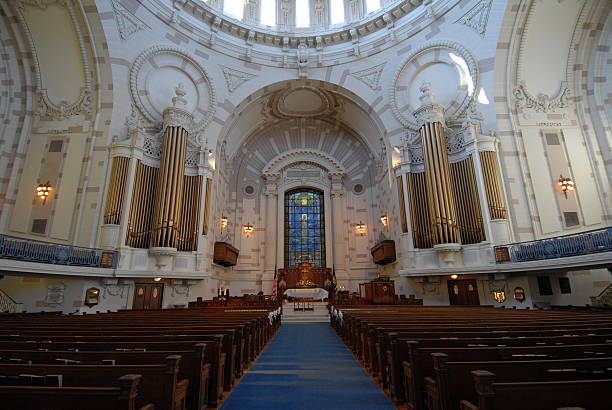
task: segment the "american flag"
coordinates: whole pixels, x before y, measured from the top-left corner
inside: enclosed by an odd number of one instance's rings
[[[272,293],[271,299],[274,300],[278,299],[277,298],[277,295],[278,279],[276,267],[275,268],[274,275],[274,279]]]

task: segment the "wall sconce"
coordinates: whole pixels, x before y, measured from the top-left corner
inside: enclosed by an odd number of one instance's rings
[[[222,216],[220,222],[221,220],[221,226],[222,230],[226,228],[228,223],[228,218],[226,216]]]
[[[46,184],[39,184],[37,188],[36,189],[36,193],[38,197],[42,200],[42,204],[44,205],[49,195],[52,190],[52,188],[48,180]]]
[[[567,192],[569,191],[573,191],[574,189],[574,183],[572,179],[568,177],[563,177],[563,175],[560,175],[560,177],[557,183],[560,188],[562,191],[566,199],[567,199]]]
[[[505,291],[503,290],[496,290],[492,292],[492,293],[494,300],[499,303],[503,303],[506,299]]]
[[[389,221],[389,217],[386,215],[382,215],[380,218],[381,222],[387,231],[388,231]]]
[[[155,282],[159,282],[163,279],[161,277],[157,277],[153,279]]]
[[[366,232],[367,228],[366,224],[360,221],[360,223],[356,224],[355,227],[356,231],[360,236],[364,236]]]
[[[254,229],[254,228],[250,223],[243,226],[243,233],[248,237],[253,233]]]
[[[458,277],[458,275],[456,274],[451,274],[450,277],[451,279],[456,280]]]
[[[84,304],[90,308],[93,306],[97,305],[99,302],[100,290],[96,288],[93,287],[88,289],[87,288],[86,292]]]

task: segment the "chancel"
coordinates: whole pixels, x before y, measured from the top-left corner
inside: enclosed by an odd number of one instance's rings
[[[292,409],[376,409],[447,410],[608,408],[612,383],[612,76],[612,4],[603,0],[0,0],[0,409]]]

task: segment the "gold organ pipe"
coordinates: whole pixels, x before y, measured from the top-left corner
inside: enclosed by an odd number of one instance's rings
[[[400,174],[396,179],[398,192],[400,219],[401,228],[404,233],[408,231],[406,215],[406,211],[405,206],[406,208],[403,186],[403,178]]]
[[[412,219],[412,226],[414,243],[416,248],[428,248],[432,247],[431,238],[431,229],[429,211],[427,205],[427,197],[425,185],[424,173],[412,173],[408,175],[408,182],[409,198],[411,206],[410,210]]]
[[[151,240],[151,247],[169,247],[176,248],[178,244],[180,225],[180,220],[182,212],[182,201],[184,181],[183,177],[186,148],[187,131],[181,127],[168,126],[164,134],[164,139],[154,206],[153,221],[153,234]]]
[[[483,151],[479,153],[481,161],[485,183],[485,189],[487,196],[487,203],[490,215],[492,219],[505,219],[508,217],[501,186],[501,176],[499,170],[499,166],[495,152],[491,151]]]
[[[422,138],[425,163],[425,176],[428,208],[430,213],[429,218],[433,231],[433,244],[450,243],[455,243],[459,242],[455,204],[450,175],[444,132],[441,123],[426,123],[421,127],[420,132]]]
[[[184,179],[183,213],[181,217],[179,250],[186,251],[193,251],[197,250],[197,238],[199,213],[201,196],[201,176],[185,176]]]
[[[474,168],[472,159],[469,156],[467,159],[451,164],[450,164],[452,184],[455,197],[457,204],[457,220],[459,227],[462,244],[468,244],[481,242],[485,239],[483,221],[481,212]]]
[[[158,169],[144,165],[139,161],[137,164],[132,199],[128,221],[128,232],[126,242],[128,246],[139,248],[147,248],[149,240],[151,223],[151,209],[153,205],[154,197],[154,191],[150,188],[156,185],[158,172]]]
[[[205,201],[204,208],[203,225],[202,234],[205,235],[208,233],[209,225],[209,219],[211,203],[212,198],[211,197],[212,194],[211,191],[212,180],[209,178],[206,179],[205,194]]]
[[[120,224],[121,214],[125,192],[125,188],[129,167],[130,159],[126,157],[114,157],[111,172],[108,194],[105,211],[104,220],[104,224]]]

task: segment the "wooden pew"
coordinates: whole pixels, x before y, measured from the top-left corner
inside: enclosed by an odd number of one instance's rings
[[[518,380],[522,382],[557,381],[557,375],[549,370],[556,369],[596,370],[612,367],[612,357],[577,359],[543,360],[499,361],[474,361],[470,362],[448,361],[448,355],[441,353],[432,353],[434,365],[435,377],[425,377],[426,403],[430,403],[426,408],[438,410],[459,410],[459,402],[463,399],[473,402],[478,402],[478,397],[474,385],[471,372],[475,370],[484,369],[495,374],[497,382],[509,382]]]
[[[180,355],[182,359],[179,367],[178,380],[189,379],[188,394],[188,401],[190,409],[205,410],[208,406],[208,382],[210,370],[210,363],[205,363],[205,344],[199,343],[194,346],[196,350],[154,351],[64,351],[18,350],[0,350],[0,358],[9,359],[19,359],[30,361],[34,364],[58,364],[59,359],[86,362],[84,364],[106,360],[113,360],[116,365],[125,365],[160,364],[165,362],[165,358],[170,355]]]
[[[553,409],[582,407],[591,410],[610,410],[610,391],[612,391],[612,379],[595,380],[522,382],[500,383],[495,382],[496,375],[490,372],[482,370],[477,370],[472,372],[478,399],[477,405],[465,400],[460,401],[460,410],[530,410]]]
[[[0,386],[0,410],[39,410],[44,408],[58,410],[83,410],[86,406],[88,410],[154,410],[153,404],[147,404],[141,407],[135,406],[138,398],[138,386],[141,380],[141,375],[128,374],[118,378],[115,383],[115,387],[41,387],[19,386]]]
[[[137,370],[142,377],[140,381],[140,394],[136,400],[136,405],[141,406],[151,403],[159,410],[185,410],[188,383],[188,379],[178,380],[179,364],[182,356],[172,355],[166,358],[166,364],[155,365],[151,364],[129,365],[81,365],[33,364],[0,364],[0,374],[7,376],[24,374],[43,375],[62,375],[63,383],[62,387],[109,387],[114,385],[116,379],[126,374],[132,374]]]

